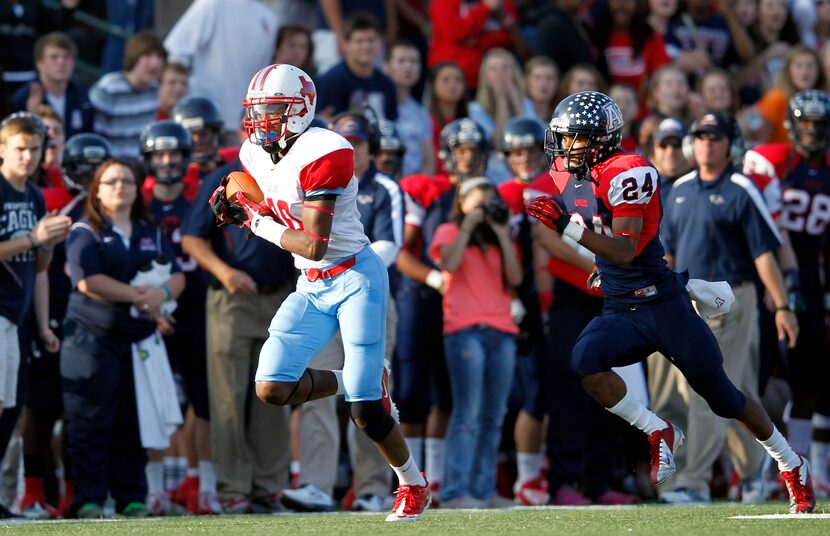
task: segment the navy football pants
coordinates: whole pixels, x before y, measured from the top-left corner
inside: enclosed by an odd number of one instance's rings
[[[725,418],[737,418],[742,414],[745,403],[744,396],[727,377],[722,366],[723,359],[715,337],[704,321],[696,314],[686,292],[682,291],[657,303],[649,303],[627,306],[606,306],[601,315],[593,319],[579,337],[572,355],[572,368],[580,377],[609,370],[613,367],[629,365],[641,361],[653,352],[659,351],[681,371],[692,388],[705,399],[715,414]]]

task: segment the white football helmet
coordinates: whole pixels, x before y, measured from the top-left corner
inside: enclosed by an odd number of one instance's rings
[[[273,64],[259,70],[253,77],[249,85],[246,97],[243,102],[246,112],[243,124],[250,142],[263,146],[268,152],[276,146],[285,147],[286,132],[297,134],[304,132],[311,123],[315,115],[316,97],[316,89],[311,77],[302,70],[290,64]]]

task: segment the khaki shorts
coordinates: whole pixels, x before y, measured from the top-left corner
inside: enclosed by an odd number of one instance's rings
[[[17,326],[5,317],[0,316],[0,402],[2,402],[4,408],[11,408],[16,406],[18,372],[20,361],[20,352],[18,338]]]

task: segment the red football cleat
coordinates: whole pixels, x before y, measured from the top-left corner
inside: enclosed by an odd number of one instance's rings
[[[679,428],[668,421],[664,421],[668,426],[664,429],[656,431],[648,435],[648,441],[650,445],[650,452],[651,466],[650,477],[652,484],[659,486],[669,480],[674,474],[676,470],[674,459],[674,453],[682,444],[684,437],[684,433]]]
[[[781,474],[786,484],[790,499],[789,513],[809,513],[813,511],[816,503],[815,494],[811,480],[808,461],[803,457],[799,455],[801,462],[799,466],[790,471],[782,471]]]
[[[526,506],[538,506],[547,505],[550,499],[547,479],[541,474],[535,478],[521,482],[517,481],[514,486],[513,490],[516,504]]]
[[[187,504],[189,496],[193,494],[193,490],[195,489],[198,495],[199,477],[195,476],[185,476],[178,488],[173,493],[171,499],[174,502],[183,506]]]
[[[386,522],[411,521],[418,520],[423,512],[430,506],[431,500],[431,496],[428,481],[425,486],[421,486],[400,484],[397,491],[392,511],[386,518]],[[425,479],[423,472],[422,475]]]

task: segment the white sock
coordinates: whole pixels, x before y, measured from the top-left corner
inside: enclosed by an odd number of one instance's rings
[[[289,469],[291,474],[300,474],[301,472],[301,461],[297,460],[291,460],[289,465]]]
[[[173,456],[165,456],[162,458],[163,470],[163,485],[165,490],[172,490],[176,488],[176,482],[178,473],[177,458]]]
[[[787,438],[793,449],[799,454],[803,456],[807,455],[809,451],[813,427],[811,419],[791,418],[787,422],[787,427],[788,431]]]
[[[810,463],[813,480],[815,484],[821,484],[824,488],[830,484],[830,475],[828,475],[828,459],[830,459],[830,443],[826,442],[820,442],[815,440],[811,442],[810,451]]]
[[[335,375],[338,385],[336,395],[341,395],[345,394],[345,391],[343,379],[343,374],[342,370],[332,370],[331,372]]]
[[[165,474],[163,462],[148,462],[145,467],[145,473],[147,481],[149,494],[153,494],[164,493]]]
[[[606,409],[612,413],[620,417],[647,434],[667,428],[669,425],[650,410],[627,390],[625,396],[614,406]]]
[[[411,455],[418,465],[422,465],[424,458],[424,438],[420,437],[405,437],[405,440],[409,449]]]
[[[542,453],[522,452],[517,452],[516,460],[517,458],[518,480],[520,482],[525,482],[533,479],[539,476],[544,461]]]
[[[446,461],[445,456],[446,449],[445,446],[445,439],[441,438],[425,438],[425,472],[429,481],[433,484],[440,483],[443,479]]]
[[[199,471],[198,467],[193,468],[189,467],[188,467],[186,471],[186,477],[197,478],[199,477]]]
[[[411,454],[410,456],[403,466],[399,467],[391,467],[396,474],[400,483],[403,484],[421,486],[425,486],[426,482]]]
[[[199,484],[199,493],[216,493],[216,477],[213,465],[211,461],[205,461],[201,460],[198,462],[199,468],[199,475],[200,479]]]
[[[790,471],[799,466],[801,462],[797,454],[779,431],[773,425],[773,431],[771,436],[766,440],[757,440],[761,444],[778,464],[779,472]]]

